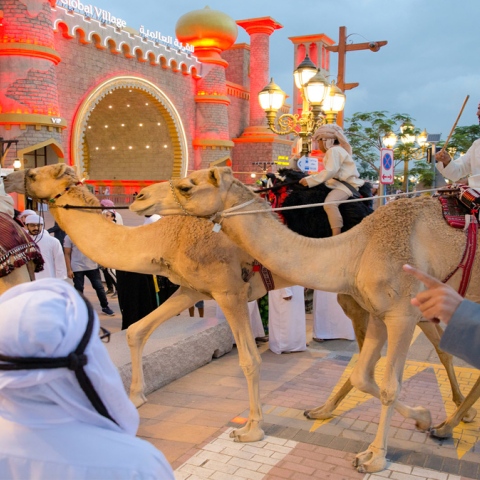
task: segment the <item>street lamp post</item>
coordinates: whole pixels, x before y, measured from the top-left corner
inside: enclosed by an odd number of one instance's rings
[[[301,115],[295,114],[283,114],[277,120],[277,112],[283,106],[286,96],[285,92],[272,80],[258,95],[260,104],[266,114],[268,126],[273,132],[280,135],[292,134],[300,137],[302,141],[302,156],[308,156],[311,151],[311,138],[316,129],[325,123],[334,123],[338,112],[343,110],[345,102],[345,95],[334,83],[330,84],[311,60],[307,54],[305,58],[298,66],[293,73],[296,86],[300,89],[303,102]]]
[[[397,136],[393,132],[389,132],[389,133],[382,137],[382,144],[385,148],[392,149],[397,141]],[[384,205],[386,202],[385,196],[386,192],[385,184],[380,181],[383,179],[379,178],[379,189],[380,205]]]
[[[407,149],[408,156],[404,160],[404,164],[403,187],[404,191],[408,192],[409,172],[409,163],[410,159],[419,160],[425,156],[426,149],[428,145],[427,142],[428,134],[425,128],[417,137],[415,134],[415,128],[413,124],[408,123],[404,123],[400,126],[401,136],[401,140]],[[414,146],[417,142],[418,147]]]

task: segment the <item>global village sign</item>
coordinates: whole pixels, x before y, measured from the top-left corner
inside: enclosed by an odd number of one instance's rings
[[[73,10],[85,16],[93,19],[98,21],[102,23],[107,23],[112,24],[120,28],[125,28],[127,24],[125,20],[113,16],[110,12],[90,4],[84,4],[79,0],[57,0],[57,5],[65,8],[69,10]]]
[[[108,11],[90,4],[85,4],[80,1],[82,0],[57,0],[57,5],[67,9],[75,11],[87,17],[98,21],[102,23],[112,24],[119,28],[125,28],[127,24],[126,21],[113,15]],[[140,28],[140,36],[145,39],[153,41],[157,43],[162,43],[173,46],[178,49],[192,53],[194,52],[194,47],[188,44],[184,45],[177,39],[173,40],[172,36],[163,36],[160,31],[154,31],[146,30],[143,25]]]

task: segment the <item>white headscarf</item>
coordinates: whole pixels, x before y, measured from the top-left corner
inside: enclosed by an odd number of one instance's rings
[[[157,214],[153,214],[145,218],[144,221],[144,225],[150,224],[155,222],[159,220],[161,217],[161,216]]]
[[[316,141],[323,140],[326,150],[330,149],[334,144],[335,140],[338,140],[340,146],[344,148],[351,156],[352,152],[352,149],[347,139],[344,134],[343,130],[336,124],[328,124],[320,127],[316,130],[312,137]]]
[[[68,422],[75,420],[112,430],[135,435],[138,428],[139,418],[137,410],[128,398],[119,375],[98,335],[99,321],[95,313],[93,332],[85,351],[88,361],[84,369],[99,396],[116,424],[96,411],[80,386],[74,371],[64,368],[32,370],[0,371],[0,415],[8,420],[25,425],[39,427]],[[48,278],[15,286],[4,293],[0,298],[0,355],[20,357],[66,357],[76,349],[86,330],[88,315],[86,304],[72,286],[59,279]]]
[[[43,225],[44,223],[43,218],[36,214],[30,214],[24,218],[24,221],[25,225],[30,224],[39,224]]]
[[[14,214],[14,203],[13,198],[5,193],[4,185],[3,180],[4,179],[0,178],[0,212],[5,213],[11,217],[13,218]]]

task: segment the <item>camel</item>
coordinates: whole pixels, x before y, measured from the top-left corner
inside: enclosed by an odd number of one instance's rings
[[[116,225],[105,221],[98,211],[85,209],[75,210],[58,208],[65,204],[76,205],[98,205],[98,201],[83,186],[79,185],[72,169],[63,165],[54,165],[12,174],[6,180],[9,190],[24,193],[25,184],[29,194],[44,200],[55,198],[55,202],[50,202],[51,213],[56,220],[85,254],[104,266],[121,269],[160,274],[181,285],[178,293],[149,315],[128,328],[127,335],[132,361],[132,380],[130,396],[135,405],[140,406],[146,401],[143,390],[142,351],[149,336],[163,322],[203,298],[215,298],[224,311],[231,327],[238,347],[240,364],[246,376],[250,402],[250,415],[246,426],[234,432],[232,436],[237,441],[254,441],[263,438],[261,407],[259,397],[259,370],[260,360],[251,331],[245,301],[263,296],[266,290],[259,276],[255,274],[247,281],[242,277],[252,271],[253,258],[241,250],[222,233],[212,234],[210,222],[192,217],[165,218],[150,226],[130,228]],[[430,425],[430,414],[424,409],[411,409],[398,402],[397,407],[402,414],[415,420],[419,428],[424,429]],[[346,386],[330,399],[316,418],[328,418],[352,386],[348,381]],[[450,356],[443,354],[444,364],[452,374],[451,379],[455,399],[460,403],[463,398],[455,378]],[[360,317],[353,323],[361,346],[366,330],[366,322]],[[349,296],[343,296],[342,304],[349,315],[355,316],[358,308]],[[273,275],[277,289],[293,284],[277,275]],[[432,328],[425,332],[438,347],[439,334]],[[84,231],[89,231],[87,241]]]
[[[313,239],[299,236],[280,223],[267,204],[234,178],[229,168],[214,168],[193,172],[186,178],[152,186],[140,192],[131,208],[143,214],[158,213],[165,215],[189,214],[207,218],[214,222],[216,232],[220,228],[239,246],[274,272],[282,272],[282,276],[293,283],[316,289],[349,295],[369,318],[364,343],[350,380],[353,386],[380,399],[382,405],[377,433],[367,450],[356,455],[354,464],[360,472],[378,472],[386,467],[388,429],[401,387],[403,369],[415,326],[422,318],[419,312],[409,301],[423,288],[417,280],[402,273],[402,264],[410,263],[438,278],[446,278],[459,264],[465,245],[465,232],[448,227],[442,217],[440,203],[434,198],[402,199],[384,206],[351,230],[338,236],[324,239]],[[374,368],[387,337],[386,371],[380,387],[374,381]],[[480,286],[479,260],[475,259],[471,281],[466,296],[474,301],[480,301],[477,292]],[[457,288],[460,279],[457,273],[448,282]],[[479,393],[471,392],[473,398],[478,398]]]

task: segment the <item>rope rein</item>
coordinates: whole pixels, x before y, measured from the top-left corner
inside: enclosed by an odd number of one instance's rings
[[[385,195],[381,196],[369,197],[364,198],[339,201],[324,202],[320,203],[302,205],[285,207],[279,207],[270,209],[267,211],[279,211],[318,207],[333,204],[354,203],[358,202],[371,201],[378,198],[389,198],[393,195]],[[254,202],[257,199],[253,199],[249,201],[228,209],[218,212],[209,218],[212,220],[217,217],[223,218],[236,215],[244,215],[256,213],[265,213],[266,209],[252,210],[244,212],[238,212],[236,211]],[[428,193],[437,191],[437,189],[428,189],[415,192],[415,194]],[[412,194],[410,193],[403,193],[394,195],[396,197],[407,196]],[[192,214],[186,212],[190,215]]]

